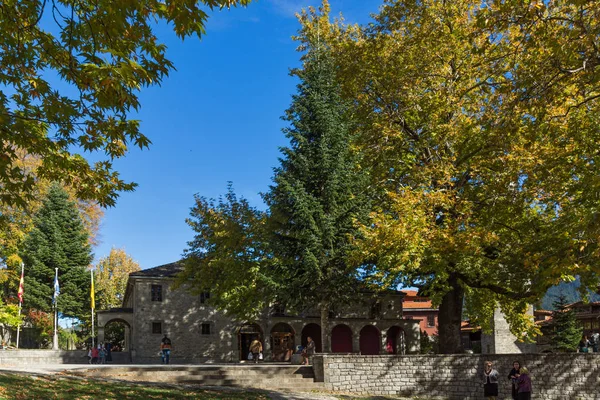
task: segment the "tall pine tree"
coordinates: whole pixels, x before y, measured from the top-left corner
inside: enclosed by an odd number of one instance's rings
[[[264,198],[270,208],[269,231],[274,235],[270,242],[276,263],[272,273],[278,298],[288,309],[297,310],[310,306],[319,307],[321,319],[321,341],[324,351],[329,351],[328,328],[329,313],[333,305],[337,306],[347,300],[353,299],[357,289],[357,267],[347,261],[353,248],[353,241],[359,234],[359,226],[368,218],[367,175],[360,169],[358,156],[352,147],[353,131],[348,115],[348,105],[341,97],[340,89],[336,83],[334,66],[326,49],[307,39],[308,51],[304,58],[304,68],[295,74],[301,79],[291,105],[284,118],[291,125],[283,131],[290,141],[290,146],[282,149],[281,166],[275,170],[274,183]]]
[[[55,268],[59,268],[58,275],[60,286],[60,295],[58,299],[58,311],[65,316],[81,318],[88,313],[90,304],[89,293],[90,278],[87,269],[93,258],[88,240],[88,234],[84,226],[75,203],[69,200],[68,195],[58,184],[53,184],[49,190],[43,205],[34,218],[34,227],[25,240],[21,256],[25,265],[25,290],[24,306],[28,309],[37,309],[41,311],[50,312],[52,308],[53,287],[55,274]]]
[[[553,317],[554,333],[551,340],[552,346],[561,351],[568,352],[575,352],[582,337],[583,329],[579,325],[574,310],[572,309],[565,310],[565,306],[567,305],[567,299],[564,294],[560,294],[554,302],[553,306],[556,311],[553,312]]]

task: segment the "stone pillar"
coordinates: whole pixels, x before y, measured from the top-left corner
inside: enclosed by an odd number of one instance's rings
[[[125,325],[124,332],[124,349],[121,351],[131,351],[131,331],[129,327],[130,326]]]
[[[353,346],[353,352],[356,353],[360,353],[360,329],[363,327],[356,328],[351,326],[352,331],[353,335],[352,334]]]
[[[105,333],[104,329],[106,328],[98,326],[97,329],[97,336],[96,345],[97,345],[104,342],[105,340]]]
[[[530,343],[520,342],[517,337],[513,335],[502,311],[497,307],[494,312],[492,324],[493,328],[492,334],[482,334],[481,344],[482,348],[482,354],[496,354],[529,353],[536,353],[536,347],[535,343]],[[527,314],[533,316],[533,308],[531,305],[527,311]]]
[[[388,331],[382,329],[380,332],[380,342],[381,340],[380,349],[380,355],[387,355],[389,354],[387,350],[387,341]]]

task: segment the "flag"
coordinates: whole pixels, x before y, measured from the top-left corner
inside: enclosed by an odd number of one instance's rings
[[[22,270],[22,274],[20,280],[19,288],[18,290],[18,294],[19,302],[21,303],[23,302],[24,288],[24,270]]]
[[[58,271],[56,271],[55,279],[54,284],[54,291],[53,300],[53,304],[56,304],[57,299],[59,294],[60,294],[60,290],[58,278]]]
[[[92,310],[95,309],[95,298],[94,281],[93,270],[91,270],[91,291],[90,295],[91,299],[91,308]]]

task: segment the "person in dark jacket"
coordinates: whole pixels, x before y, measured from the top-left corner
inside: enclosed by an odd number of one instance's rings
[[[517,379],[518,393],[517,400],[531,400],[532,384],[531,379],[529,375],[529,371],[525,367],[521,367],[519,375]]]
[[[519,375],[520,367],[521,369],[520,362],[518,361],[514,361],[513,365],[513,369],[509,372],[508,379],[511,380],[512,388],[512,398],[513,400],[517,400],[517,396],[518,394],[516,382]]]
[[[498,393],[498,382],[499,374],[497,370],[493,369],[493,365],[491,361],[486,361],[484,365],[483,381],[484,383],[484,397],[492,400],[496,400]]]

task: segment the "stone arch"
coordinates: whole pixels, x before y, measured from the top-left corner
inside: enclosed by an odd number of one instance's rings
[[[389,328],[386,332],[385,343],[385,350],[386,354],[399,354],[403,355],[406,354],[406,334],[403,328],[399,326],[395,325]]]
[[[378,329],[373,325],[365,325],[360,332],[360,338],[359,342],[360,346],[360,353],[364,355],[378,355],[380,352],[380,333]]]
[[[306,346],[308,342],[307,337],[311,337],[315,343],[315,352],[322,352],[321,331],[321,326],[315,323],[309,323],[303,327],[301,335],[301,342],[302,346]]]
[[[340,324],[335,326],[332,330],[331,337],[331,349],[333,353],[353,353],[353,335],[352,331],[350,327],[344,324]]]
[[[107,310],[97,312],[97,333],[94,339],[94,344],[102,343],[106,342],[105,332],[106,328],[113,324],[121,324],[123,327],[123,341],[117,345],[123,348],[117,348],[114,350],[122,350],[121,352],[115,351],[114,357],[111,356],[115,362],[130,362],[133,350],[133,309],[127,308],[114,308]]]
[[[272,327],[270,333],[270,345],[273,361],[289,361],[294,350],[295,342],[295,330],[288,324],[283,322],[279,322]]]
[[[259,324],[252,322],[248,322],[241,325],[236,328],[238,338],[238,342],[239,360],[247,360],[250,346],[250,344],[253,340],[258,339],[264,345],[263,331]]]

